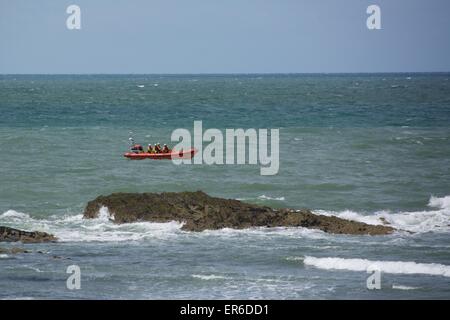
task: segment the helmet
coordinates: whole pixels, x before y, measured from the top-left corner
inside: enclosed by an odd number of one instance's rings
[[[167,146],[167,144],[164,144],[164,146]]]
[[[151,144],[148,144],[148,146],[151,146]]]

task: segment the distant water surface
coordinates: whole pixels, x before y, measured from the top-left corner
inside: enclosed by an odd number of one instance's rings
[[[323,298],[362,299],[450,298],[450,73],[435,74],[278,75],[0,75],[0,225],[54,233],[61,241],[56,244],[24,245],[35,253],[15,255],[0,254],[0,298],[273,298],[310,299]],[[181,223],[138,223],[116,226],[108,220],[108,212],[103,212],[98,219],[87,221],[80,218],[85,204],[99,195],[115,192],[152,192],[203,190],[211,195],[277,207],[309,208],[320,214],[332,215],[377,224],[382,218],[403,231],[381,237],[331,235],[301,228],[222,230],[193,233],[180,231]],[[141,144],[170,142],[170,133],[177,128],[192,129],[194,120],[203,120],[203,128],[280,128],[280,170],[277,176],[259,176],[259,165],[209,166],[205,165],[177,166],[168,161],[127,161],[122,156],[128,145],[129,132]],[[82,269],[82,290],[71,291],[66,288],[66,267],[73,263]],[[367,266],[374,264],[382,269],[382,290],[366,289]],[[54,255],[70,259],[53,259]],[[0,244],[5,249],[13,244]]]

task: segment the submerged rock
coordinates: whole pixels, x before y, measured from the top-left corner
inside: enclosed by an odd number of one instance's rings
[[[0,254],[16,254],[25,253],[29,253],[32,251],[29,251],[23,248],[17,247],[8,248],[4,248],[0,247]]]
[[[330,233],[338,234],[373,235],[391,234],[395,229],[389,226],[377,225],[369,225],[364,223],[315,214],[307,209],[298,210],[288,209],[275,209],[268,207],[245,203],[234,199],[224,199],[209,196],[202,191],[195,192],[165,193],[114,193],[108,196],[100,196],[87,204],[84,213],[84,218],[94,218],[98,216],[99,211],[103,206],[108,208],[114,222],[119,223],[126,223],[140,221],[162,222],[177,221],[184,223],[182,229],[189,231],[199,231],[226,228],[233,228],[240,229],[252,227],[303,227],[321,230]]]
[[[31,243],[52,242],[57,240],[56,236],[43,232],[35,231],[30,232],[2,226],[0,226],[0,242],[17,242],[19,241],[23,243]]]

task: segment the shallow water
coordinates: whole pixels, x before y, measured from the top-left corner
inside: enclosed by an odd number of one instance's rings
[[[61,241],[56,244],[23,245],[35,253],[0,256],[0,298],[292,298],[296,299],[351,298],[450,298],[450,292],[450,182],[450,74],[379,74],[375,75],[317,75],[53,76],[0,76],[0,225],[54,233]],[[278,207],[309,208],[320,214],[335,215],[374,224],[381,223],[380,216],[402,231],[380,237],[329,235],[319,231],[294,228],[207,231],[198,233],[180,231],[181,223],[113,225],[105,210],[97,220],[85,221],[81,215],[86,202],[100,195],[115,192],[150,192],[200,190],[212,195]],[[178,166],[162,161],[127,161],[121,156],[127,147],[129,132],[141,143],[168,142],[173,128],[192,128],[194,120],[203,120],[203,128],[280,128],[280,170],[277,176],[261,176],[256,165],[211,166],[203,165]],[[72,264],[80,265],[82,275],[82,290],[66,289],[66,267]],[[382,271],[382,290],[367,290],[365,268],[376,264]]]

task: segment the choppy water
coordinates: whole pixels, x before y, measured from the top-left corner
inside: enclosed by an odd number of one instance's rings
[[[450,74],[380,74],[376,75],[317,75],[53,76],[0,76],[0,225],[52,232],[62,240],[56,244],[23,245],[36,253],[0,256],[0,298],[386,298],[450,298]],[[134,192],[184,191],[199,189],[215,196],[242,199],[249,202],[281,207],[308,207],[321,214],[334,215],[376,224],[382,217],[403,231],[387,236],[340,236],[299,228],[222,230],[193,233],[181,231],[179,223],[137,223],[117,226],[110,222],[106,210],[97,220],[85,221],[81,215],[86,202],[101,194],[121,191]],[[280,170],[277,176],[259,176],[259,166],[176,166],[168,161],[126,161],[121,154],[126,150],[129,131],[141,143],[167,142],[174,128],[192,129],[194,120],[203,120],[203,128],[280,128]],[[80,265],[82,273],[82,290],[69,291],[66,287],[66,267],[72,264]],[[366,290],[367,267],[375,265],[382,270],[382,290]]]

